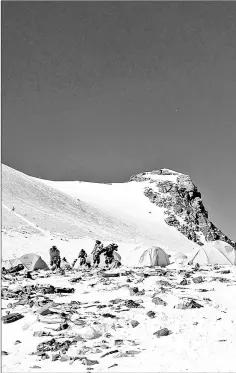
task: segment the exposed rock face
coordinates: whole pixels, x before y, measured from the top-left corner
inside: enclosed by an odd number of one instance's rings
[[[144,187],[144,195],[153,203],[160,207],[165,208],[165,221],[168,225],[173,226],[189,239],[201,245],[203,244],[203,235],[206,241],[211,241],[219,239],[228,243],[236,249],[236,242],[230,239],[211,222],[208,218],[208,213],[203,204],[200,193],[189,176],[165,169],[162,169],[151,172],[147,172],[132,176],[130,181],[147,181],[154,184],[153,185]],[[176,175],[176,181],[168,180],[156,180],[155,175]]]

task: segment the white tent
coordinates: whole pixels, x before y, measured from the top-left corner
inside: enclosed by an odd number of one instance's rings
[[[197,263],[201,265],[217,264],[222,265],[236,265],[236,251],[232,246],[225,242],[224,241],[216,240],[217,241],[212,241],[199,248],[197,252],[196,250],[189,259],[189,263],[193,264]]]
[[[188,259],[187,255],[183,254],[185,253],[178,252],[173,254],[172,253],[170,260],[172,262],[179,264],[184,264],[187,260]]]
[[[49,269],[45,261],[38,255],[34,253],[30,253],[24,255],[19,258],[14,259],[6,261],[3,266],[7,269],[11,269],[10,268],[18,265],[19,264],[23,264],[25,268],[31,271],[39,269],[44,269],[48,270]]]
[[[164,250],[159,247],[155,246],[154,246],[145,250],[141,256],[139,261],[139,265],[144,266],[148,266],[152,267],[157,266],[164,267],[170,264],[170,260],[169,259],[170,255],[167,254]]]

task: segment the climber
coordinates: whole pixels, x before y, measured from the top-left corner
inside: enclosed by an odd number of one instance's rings
[[[80,261],[80,266],[85,265],[86,263],[87,254],[85,250],[84,249],[80,249],[82,250],[79,252],[78,258]]]
[[[54,268],[52,269],[60,268],[61,263],[60,252],[56,246],[52,246],[49,251],[50,257],[50,266]]]
[[[105,264],[107,267],[111,265],[115,260],[114,255],[114,251],[117,251],[118,249],[118,245],[114,243],[111,244],[104,248]]]
[[[102,241],[96,240],[96,242],[94,248],[92,252],[93,258],[93,263],[96,268],[100,263],[100,256],[103,252],[104,251],[104,247],[102,243],[100,242]]]

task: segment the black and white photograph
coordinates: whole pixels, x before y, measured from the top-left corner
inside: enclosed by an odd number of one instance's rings
[[[236,372],[235,357],[236,333],[236,16],[236,1],[1,1],[1,299],[1,367],[3,373],[101,372],[106,373]]]

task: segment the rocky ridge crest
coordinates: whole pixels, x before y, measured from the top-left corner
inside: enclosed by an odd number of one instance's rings
[[[200,245],[203,245],[205,241],[223,240],[233,246],[236,250],[236,243],[228,237],[209,220],[208,213],[203,204],[200,193],[190,177],[186,175],[167,169],[161,169],[150,172],[146,172],[132,176],[129,181],[146,182],[154,186],[146,186],[144,189],[144,195],[154,204],[165,209],[164,213],[166,217],[164,219],[167,224],[174,227],[189,239]],[[171,180],[163,178],[159,181],[156,175],[167,176],[171,176]]]

